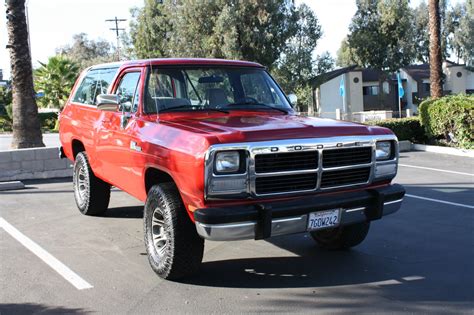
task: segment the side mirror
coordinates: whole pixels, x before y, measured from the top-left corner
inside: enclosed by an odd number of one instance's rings
[[[292,93],[288,95],[288,99],[290,103],[292,106],[296,106],[297,104],[297,96],[294,94]]]
[[[98,109],[104,111],[110,111],[114,112],[118,111],[120,103],[120,99],[118,95],[112,94],[101,94],[97,96],[96,100],[96,104]]]

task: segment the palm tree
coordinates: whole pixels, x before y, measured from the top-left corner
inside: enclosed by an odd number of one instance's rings
[[[44,96],[38,100],[38,101],[42,107],[52,107],[62,109],[68,97],[77,77],[79,70],[78,65],[69,59],[60,55],[49,58],[47,63],[40,63],[41,67],[34,72],[36,90],[44,92]]]
[[[35,98],[35,94],[33,86],[32,67],[28,39],[28,33],[25,12],[25,0],[6,0],[7,20],[7,28],[9,39],[8,47],[10,53],[12,86],[13,96],[13,138],[11,148],[19,148],[44,147],[38,116],[38,110]]]
[[[440,13],[439,0],[429,0],[429,19],[430,41],[430,93],[432,98],[438,98],[442,97],[443,93],[442,84],[442,57],[440,35],[440,26],[441,22],[440,17]]]

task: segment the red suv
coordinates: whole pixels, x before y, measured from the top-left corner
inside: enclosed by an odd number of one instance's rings
[[[332,249],[348,248],[361,243],[368,233],[370,222],[399,209],[404,195],[403,186],[390,183],[397,173],[398,153],[397,139],[389,129],[340,121],[299,116],[293,110],[294,96],[286,96],[263,66],[251,62],[209,59],[154,59],[92,66],[81,74],[60,117],[60,136],[63,155],[74,161],[74,195],[79,210],[85,215],[102,215],[108,208],[111,186],[115,186],[144,202],[144,230],[146,247],[151,267],[161,278],[176,279],[196,272],[202,260],[204,239],[223,241],[250,239],[264,239],[277,235],[308,232],[321,247]]]

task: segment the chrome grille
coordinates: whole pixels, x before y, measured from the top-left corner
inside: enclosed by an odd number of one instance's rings
[[[281,176],[261,177],[256,178],[256,194],[270,194],[275,193],[290,192],[312,190],[316,189],[317,181],[317,173],[311,173],[309,174],[285,175]]]
[[[285,172],[283,171],[311,170],[315,170],[318,166],[318,151],[309,151],[305,152],[294,152],[278,153],[255,155],[255,172],[258,173]]]
[[[326,188],[342,186],[354,184],[359,184],[368,182],[370,174],[371,168],[369,167],[363,167],[365,168],[349,169],[330,171],[325,171],[322,173],[321,184],[321,188]]]
[[[347,148],[328,150],[323,151],[323,167],[326,168],[346,166],[350,165],[365,164],[371,163],[372,157],[372,147],[358,147],[356,148]]]

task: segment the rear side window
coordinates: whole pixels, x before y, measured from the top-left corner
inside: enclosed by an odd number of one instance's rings
[[[103,94],[107,93],[107,90],[117,72],[118,68],[105,68],[103,69],[93,69],[88,72],[80,84],[73,98],[73,102],[91,105],[96,105],[96,95]]]

